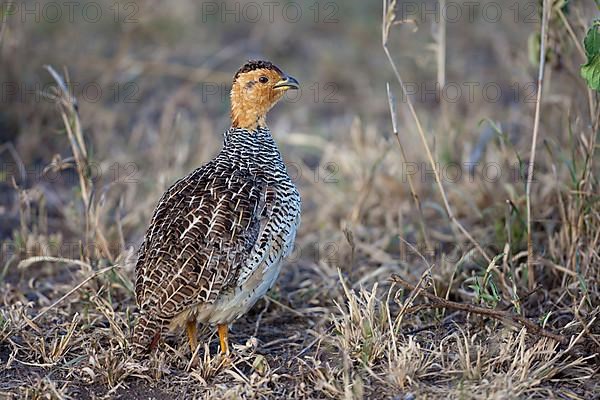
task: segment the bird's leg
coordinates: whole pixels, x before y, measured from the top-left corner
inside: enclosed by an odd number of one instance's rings
[[[198,345],[197,338],[197,324],[195,320],[189,320],[186,324],[186,330],[191,350],[192,354],[195,351]]]
[[[219,338],[220,340],[221,354],[229,354],[228,341],[228,325],[226,324],[219,324],[217,325],[218,329]]]

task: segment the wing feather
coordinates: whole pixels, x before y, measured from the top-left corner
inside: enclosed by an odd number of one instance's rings
[[[163,317],[171,317],[193,305],[214,302],[220,291],[237,281],[240,270],[253,248],[261,230],[261,217],[265,202],[266,185],[255,177],[242,173],[238,170],[225,171],[210,163],[175,183],[164,195],[158,204],[140,251],[136,268],[136,300],[141,308],[153,308]]]

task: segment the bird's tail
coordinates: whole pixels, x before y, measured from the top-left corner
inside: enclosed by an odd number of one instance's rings
[[[134,327],[131,343],[134,355],[142,355],[151,351],[157,347],[164,325],[157,318],[153,318],[145,312],[141,312],[137,322]]]

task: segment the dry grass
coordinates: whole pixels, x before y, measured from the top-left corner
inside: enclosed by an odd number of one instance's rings
[[[72,398],[458,398],[462,399],[549,398],[591,399],[600,393],[600,229],[598,131],[600,110],[596,93],[587,93],[577,69],[583,60],[579,43],[593,15],[591,4],[573,3],[566,12],[553,6],[548,19],[548,55],[539,112],[539,132],[534,179],[527,199],[526,179],[535,109],[527,83],[536,81],[539,67],[530,65],[527,40],[541,25],[503,20],[494,30],[484,20],[468,24],[449,23],[431,39],[428,22],[396,24],[401,15],[388,20],[387,47],[406,83],[434,80],[496,82],[511,93],[495,103],[463,96],[455,103],[413,97],[414,115],[406,106],[381,43],[381,9],[358,2],[340,3],[338,24],[315,24],[310,17],[296,24],[279,21],[271,25],[198,23],[200,6],[184,0],[174,8],[160,2],[140,3],[137,24],[27,23],[3,14],[0,32],[0,74],[3,82],[23,84],[46,83],[44,98],[5,96],[0,114],[0,332],[0,397],[37,399]],[[295,250],[270,294],[232,327],[233,357],[221,357],[213,329],[201,331],[203,345],[191,355],[183,334],[168,337],[162,351],[141,362],[129,356],[129,339],[136,314],[133,292],[135,253],[157,200],[171,182],[210,158],[217,150],[228,122],[226,92],[208,95],[207,89],[226,82],[243,58],[264,54],[309,86],[320,84],[319,101],[309,89],[299,101],[280,104],[269,122],[303,197],[303,220]],[[103,98],[93,103],[75,88],[75,97],[61,90],[61,84],[95,82],[105,90]],[[531,232],[536,288],[529,290],[527,201],[531,200]],[[480,162],[471,180],[465,168],[461,180],[453,180],[449,166],[475,159]],[[562,338],[562,343],[523,328],[522,318]],[[502,169],[501,179],[486,179],[483,171],[488,164]],[[336,82],[335,103],[325,102],[327,82]],[[138,90],[135,103],[124,102],[126,84]],[[391,111],[385,83],[398,100]],[[416,286],[414,290],[391,279],[396,275]],[[441,180],[435,181],[429,161],[435,161]],[[118,102],[109,92],[117,83],[121,89]],[[418,173],[407,179],[406,170],[416,166]],[[509,88],[519,82],[518,100]],[[470,305],[469,313],[451,304]],[[55,65],[52,75],[42,66]]]

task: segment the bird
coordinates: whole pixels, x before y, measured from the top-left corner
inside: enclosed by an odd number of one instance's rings
[[[266,123],[267,112],[290,90],[297,90],[301,87],[296,79],[286,74],[272,62],[264,60],[249,60],[235,73],[230,94],[231,108],[231,127],[225,132],[221,150],[212,160],[175,182],[161,197],[155,209],[139,250],[135,271],[135,296],[139,314],[132,333],[132,345],[136,354],[146,354],[156,349],[161,339],[167,332],[185,328],[192,354],[198,346],[197,335],[198,323],[217,327],[221,353],[230,354],[228,338],[229,325],[246,313],[274,285],[285,259],[292,251],[301,217],[301,198],[298,190],[288,173],[280,152]]]

